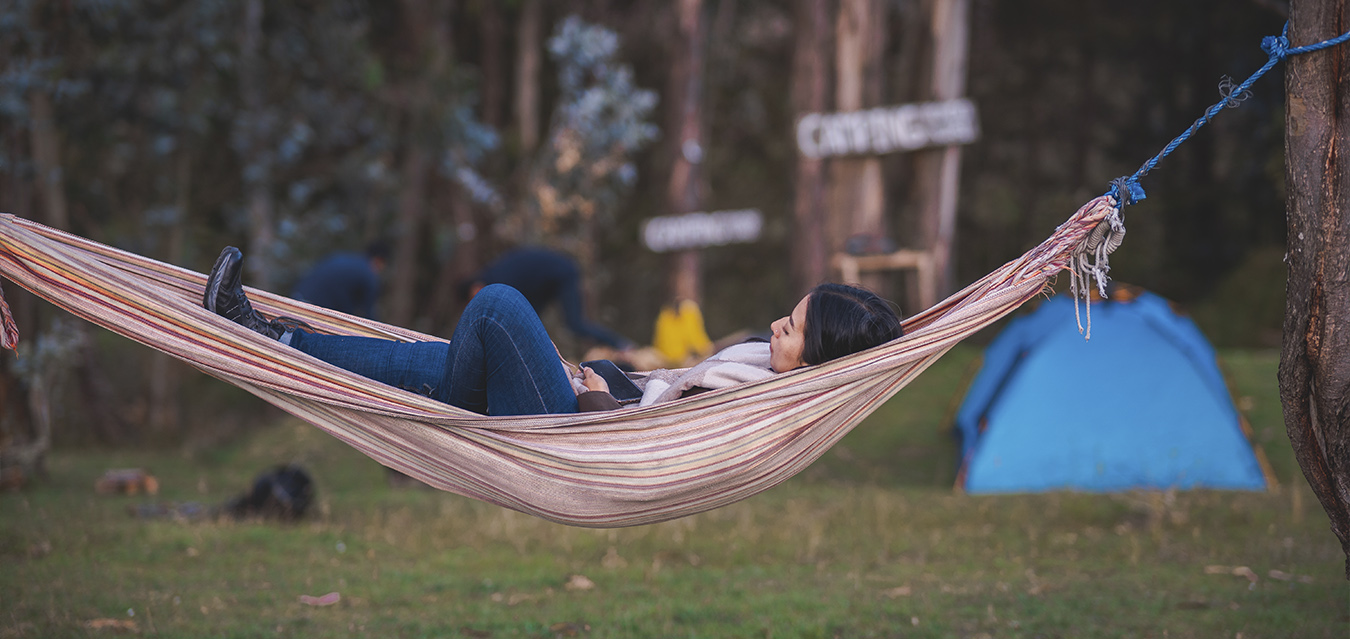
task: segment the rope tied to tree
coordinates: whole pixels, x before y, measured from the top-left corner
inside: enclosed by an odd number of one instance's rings
[[[1116,197],[1122,207],[1144,200],[1146,195],[1138,180],[1154,168],[1168,155],[1206,124],[1224,108],[1235,108],[1251,96],[1250,87],[1279,62],[1288,57],[1317,51],[1338,45],[1350,39],[1350,32],[1319,42],[1291,48],[1287,35],[1289,25],[1287,21],[1279,36],[1267,36],[1262,39],[1261,48],[1268,56],[1266,63],[1240,84],[1234,85],[1231,77],[1225,76],[1220,80],[1218,87],[1222,99],[1211,107],[1184,132],[1175,138],[1159,153],[1145,162],[1134,174],[1113,180],[1109,195]]]
[[[1088,305],[1086,328],[1081,318],[1078,323],[1080,333],[1090,339],[1090,294],[1089,279],[1094,280],[1100,297],[1106,298],[1109,268],[1108,257],[1123,241],[1125,230],[1121,210],[1125,207],[1146,199],[1146,194],[1139,180],[1225,108],[1236,108],[1253,95],[1249,88],[1279,62],[1287,57],[1317,51],[1338,45],[1350,39],[1350,32],[1319,42],[1291,48],[1287,35],[1289,25],[1287,21],[1280,35],[1263,37],[1260,47],[1268,56],[1266,63],[1243,82],[1235,85],[1231,77],[1224,75],[1217,86],[1222,99],[1212,106],[1184,132],[1175,138],[1156,155],[1149,159],[1132,175],[1119,177],[1111,181],[1111,187],[1106,194],[1112,198],[1117,207],[1093,231],[1075,251],[1070,260],[1071,292],[1074,297],[1076,318],[1080,299]]]

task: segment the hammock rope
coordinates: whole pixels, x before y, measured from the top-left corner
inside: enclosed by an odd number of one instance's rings
[[[1287,36],[1289,25],[1286,21],[1280,36],[1267,36],[1262,39],[1261,48],[1268,56],[1267,62],[1240,84],[1234,85],[1230,77],[1223,75],[1218,86],[1221,100],[1207,109],[1190,127],[1171,141],[1157,154],[1146,161],[1132,175],[1119,177],[1111,181],[1111,186],[1106,194],[1116,199],[1122,208],[1146,199],[1146,194],[1139,181],[1168,156],[1225,108],[1238,108],[1242,102],[1251,97],[1251,86],[1277,64],[1288,57],[1322,50],[1350,40],[1350,32],[1323,41],[1296,47],[1291,46]],[[1094,236],[1093,242],[1099,249],[1077,253],[1070,266],[1071,288],[1079,331],[1090,339],[1090,305],[1086,305],[1087,311],[1087,328],[1079,317],[1079,302],[1089,302],[1090,290],[1086,285],[1088,279],[1096,280],[1099,296],[1107,297],[1106,285],[1109,266],[1107,256],[1123,242],[1125,231],[1122,218],[1118,214],[1109,218]]]
[[[381,463],[441,489],[564,524],[591,527],[615,527],[655,523],[717,508],[767,490],[806,468],[868,415],[959,342],[1045,292],[1058,272],[1069,269],[1075,295],[1086,295],[1092,280],[1104,291],[1110,254],[1124,237],[1121,206],[1144,198],[1137,180],[1214,114],[1208,114],[1134,175],[1087,203],[1039,245],[939,303],[904,321],[905,336],[884,345],[823,364],[654,406],[596,413],[495,417],[478,415],[347,372],[241,327],[201,307],[206,275],[140,256],[8,214],[0,214],[0,275],[79,317],[186,362],[208,374],[238,386],[321,429]],[[412,341],[445,341],[438,337],[351,316],[246,287],[259,312],[296,318],[322,332]],[[18,333],[0,290],[0,346],[15,348]],[[1333,41],[1291,49],[1280,39],[1268,48],[1273,60],[1334,45]],[[1240,98],[1255,77],[1226,92],[1223,105]]]
[[[1286,21],[1280,35],[1263,37],[1260,47],[1268,56],[1266,63],[1240,84],[1233,86],[1231,78],[1224,76],[1219,83],[1219,89],[1222,99],[1210,107],[1185,131],[1170,142],[1156,155],[1144,162],[1134,174],[1113,180],[1109,194],[1117,197],[1123,207],[1145,200],[1146,195],[1138,181],[1187,140],[1225,108],[1236,108],[1251,95],[1250,87],[1278,63],[1288,57],[1322,50],[1350,40],[1350,32],[1323,41],[1301,46],[1291,46],[1287,36],[1289,25]]]

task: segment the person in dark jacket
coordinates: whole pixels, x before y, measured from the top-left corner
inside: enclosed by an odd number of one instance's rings
[[[632,341],[588,320],[584,315],[580,269],[571,257],[549,249],[536,247],[524,247],[507,252],[481,270],[467,286],[467,295],[470,299],[484,287],[493,284],[507,285],[519,291],[541,317],[547,307],[556,302],[561,307],[568,329],[580,337],[589,338],[618,350],[625,350],[633,347]]]
[[[380,275],[388,258],[388,249],[381,243],[371,243],[363,254],[352,252],[333,253],[316,264],[300,279],[293,289],[291,297],[295,299],[333,310],[369,319],[375,319],[375,308],[380,292]]]

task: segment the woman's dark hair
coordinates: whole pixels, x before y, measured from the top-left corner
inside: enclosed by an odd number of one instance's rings
[[[814,365],[877,346],[902,336],[903,330],[898,314],[887,301],[871,291],[841,284],[827,283],[816,286],[808,295],[802,361],[807,364]]]

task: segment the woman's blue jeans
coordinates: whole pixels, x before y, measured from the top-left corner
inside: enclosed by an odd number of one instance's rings
[[[578,412],[576,396],[553,344],[533,307],[516,289],[495,283],[482,289],[468,304],[449,344],[438,342],[406,342],[354,336],[337,336],[295,331],[289,345],[318,359],[385,384],[409,390],[470,411],[491,415],[516,415]]]

